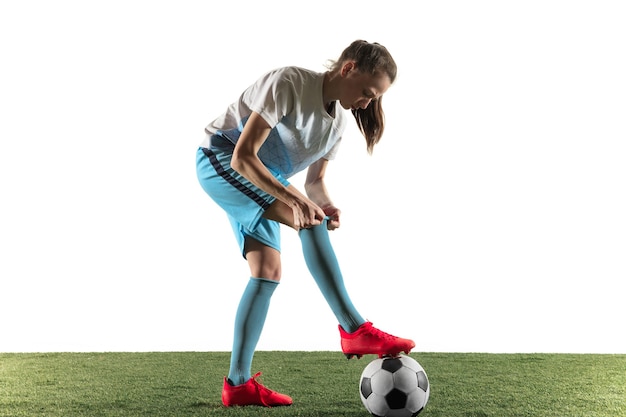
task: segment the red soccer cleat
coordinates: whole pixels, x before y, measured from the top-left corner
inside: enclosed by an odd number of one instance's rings
[[[374,327],[371,322],[366,322],[359,327],[354,333],[347,333],[339,324],[339,330],[341,338],[341,346],[343,352],[349,360],[354,356],[360,358],[366,354],[376,354],[381,358],[384,356],[396,356],[403,352],[409,354],[411,349],[415,347],[415,343],[411,340],[397,337],[384,332]]]
[[[222,394],[222,402],[226,407],[237,406],[257,405],[266,407],[287,406],[292,404],[292,399],[288,396],[269,389],[261,384],[256,380],[261,374],[260,372],[256,374],[245,383],[240,385],[234,386],[229,383],[225,377]]]

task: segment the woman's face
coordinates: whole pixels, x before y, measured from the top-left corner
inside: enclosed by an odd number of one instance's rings
[[[343,108],[352,110],[359,108],[364,109],[369,105],[371,101],[376,100],[382,96],[392,84],[389,77],[386,73],[381,73],[374,75],[367,73],[360,72],[353,62],[347,62],[342,68],[341,73],[343,82],[339,101]]]

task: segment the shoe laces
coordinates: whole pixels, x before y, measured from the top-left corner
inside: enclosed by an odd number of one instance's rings
[[[383,331],[373,326],[372,325],[370,332],[373,335],[379,338],[385,339],[388,340],[394,340],[398,339],[397,337]]]
[[[273,391],[261,384],[258,380],[262,372],[258,372],[252,377],[252,381],[254,385],[257,392],[259,398],[263,405],[267,406],[271,405],[264,400],[269,397],[269,395],[273,394]]]

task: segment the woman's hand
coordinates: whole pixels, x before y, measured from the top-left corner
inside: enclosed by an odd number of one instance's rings
[[[324,206],[323,210],[325,214],[328,218],[327,227],[328,230],[334,230],[340,227],[340,217],[341,211],[337,207],[330,205],[332,206]]]
[[[292,207],[294,226],[296,230],[309,228],[320,225],[326,216],[326,213],[312,201],[305,197],[302,198],[295,201]]]

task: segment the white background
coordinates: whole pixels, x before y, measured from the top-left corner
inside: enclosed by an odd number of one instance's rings
[[[263,72],[282,65],[297,65],[320,71],[356,38],[386,44],[399,65],[399,77],[384,98],[388,127],[383,141],[370,158],[354,125],[347,131],[339,158],[329,167],[329,189],[343,213],[343,225],[332,237],[351,296],[362,314],[383,330],[417,340],[417,351],[547,352],[626,353],[623,326],[625,315],[623,282],[626,277],[626,8],[622,1],[320,1],[305,4],[291,1],[101,1],[3,1],[0,6],[0,197],[0,351],[229,351],[235,310],[249,274],[225,218],[200,188],[195,176],[195,152],[205,126]],[[340,350],[335,320],[305,268],[295,231],[283,228],[283,281],[275,293],[259,350]],[[296,176],[292,182],[300,187],[304,177]]]

